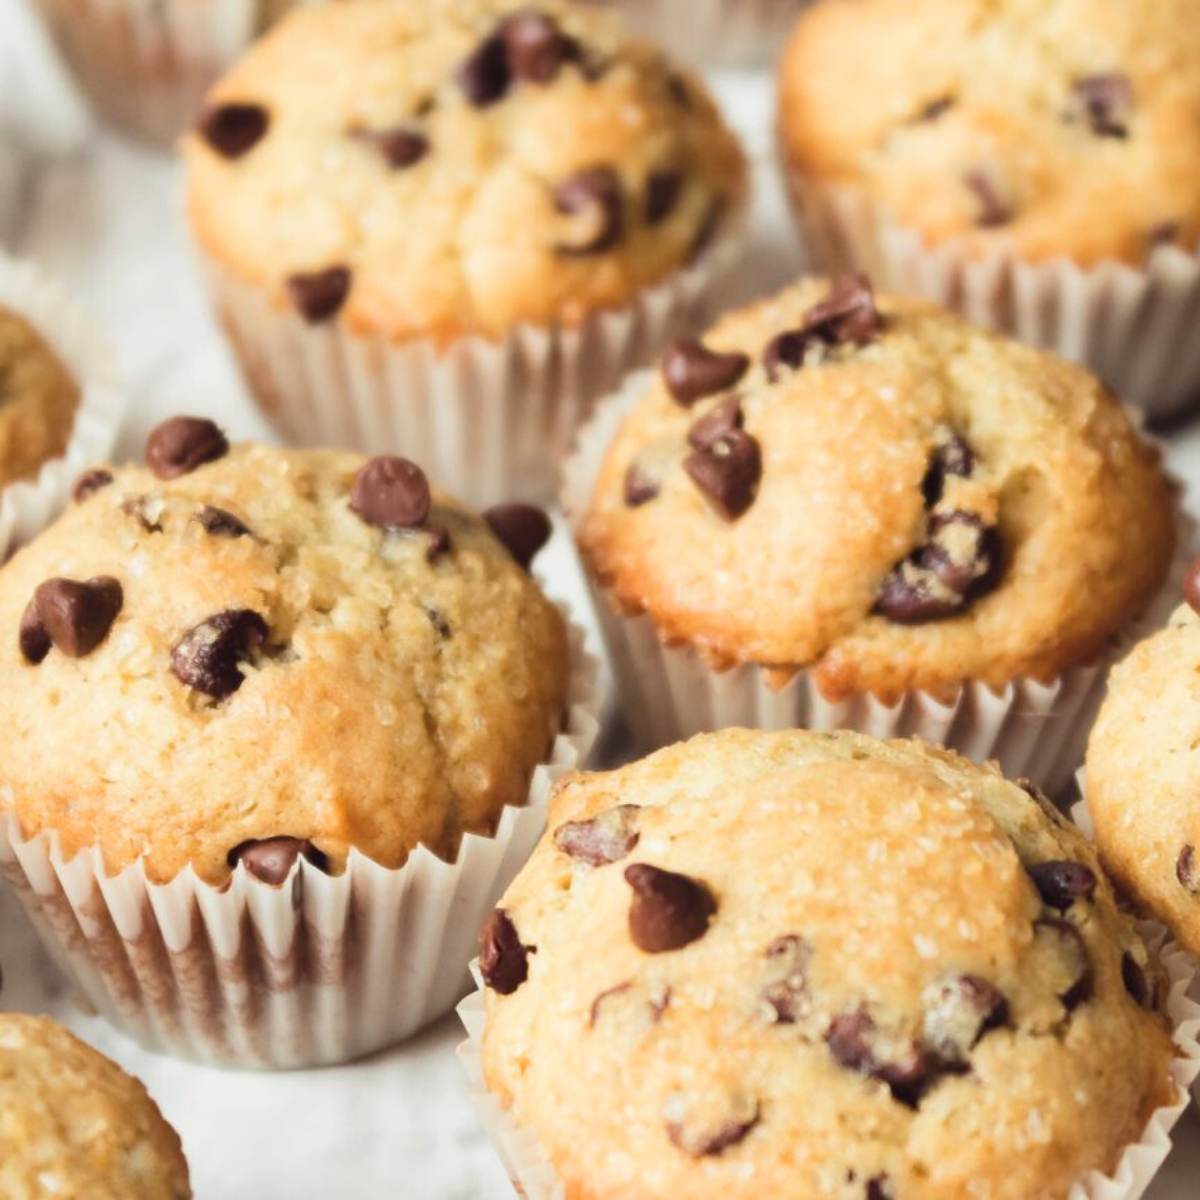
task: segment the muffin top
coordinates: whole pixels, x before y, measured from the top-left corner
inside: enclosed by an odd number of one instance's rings
[[[296,11],[251,50],[216,87],[196,129],[186,140],[190,220],[207,254],[314,323],[338,315],[353,331],[395,339],[502,335],[518,323],[578,323],[596,309],[624,306],[636,292],[690,263],[741,203],[745,186],[743,156],[699,81],[676,71],[656,48],[628,36],[608,13],[558,0],[388,0],[358,0]]]
[[[1117,0],[861,0],[851,3],[834,0],[815,6],[799,21],[781,63],[780,129],[785,155],[804,177],[864,188],[898,219],[933,242],[959,237],[971,253],[1012,252],[1030,261],[1064,256],[1086,266],[1110,259],[1140,265],[1155,246],[1171,242],[1192,250],[1200,237],[1200,190],[1195,179],[1200,152],[1200,28],[1193,0],[1161,0],[1149,5]]]
[[[1173,615],[1167,627],[1136,646],[1110,675],[1107,695],[1090,737],[1087,755],[1086,791],[1101,856],[1114,878],[1147,911],[1167,924],[1179,941],[1194,953],[1200,953],[1200,618],[1193,607],[1184,604]],[[1200,577],[1193,567],[1188,588],[1194,603],[1200,607]]]
[[[70,436],[80,399],[79,388],[54,351],[37,331],[17,312],[0,306],[0,486],[34,475],[43,463],[64,453]]]
[[[178,417],[155,430],[147,444],[148,467],[92,472],[80,479],[75,506],[0,571],[0,724],[24,753],[4,755],[0,769],[0,808],[15,812],[26,834],[56,830],[66,856],[96,843],[113,872],[143,855],[151,878],[168,880],[189,863],[208,881],[221,882],[239,859],[259,878],[278,883],[298,854],[336,872],[352,846],[386,867],[400,866],[417,843],[452,857],[463,831],[490,832],[504,805],[524,802],[530,776],[560,728],[570,672],[564,621],[522,567],[549,532],[539,510],[507,505],[477,517],[429,487],[421,470],[405,460],[246,445],[231,449],[212,422]]]
[[[679,744],[615,772],[572,776],[554,798],[548,832],[484,929],[480,961],[489,987],[483,1049],[486,1082],[537,1140],[574,1199],[819,1197],[847,1200],[1020,1200],[1066,1196],[1072,1181],[1089,1168],[1110,1169],[1154,1109],[1175,1095],[1167,1072],[1172,1042],[1159,1009],[1165,981],[1128,919],[1119,914],[1091,847],[1044,800],[988,769],[914,741],[884,743],[856,734],[728,730]]]
[[[0,1195],[7,1197],[86,1197],[90,1200],[187,1200],[192,1195],[179,1137],[163,1117],[141,1083],[48,1018],[0,1012]]]
[[[913,687],[944,693],[969,679],[999,687],[1020,675],[1047,678],[1101,650],[1113,632],[1143,607],[1161,583],[1174,543],[1171,490],[1159,469],[1157,452],[1140,440],[1120,406],[1089,373],[1050,354],[986,333],[923,301],[873,296],[865,278],[845,277],[832,284],[812,279],[723,319],[700,341],[668,346],[660,372],[629,413],[607,452],[590,504],[577,529],[585,559],[627,612],[648,612],[664,640],[692,643],[717,667],[756,662],[786,678],[799,667],[811,668],[828,698],[866,690],[888,698]]]

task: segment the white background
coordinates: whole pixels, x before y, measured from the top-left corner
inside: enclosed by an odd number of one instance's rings
[[[422,1200],[498,1200],[513,1193],[475,1121],[453,1050],[462,1033],[453,1015],[393,1052],[344,1068],[274,1075],[221,1073],[142,1052],[98,1020],[78,1013],[11,910],[0,897],[0,962],[5,976],[0,1006],[51,1011],[143,1079],[183,1138],[198,1200],[412,1197]],[[65,91],[17,0],[0,0],[0,242],[36,261],[71,287],[117,342],[131,404],[119,447],[123,455],[137,456],[147,430],[161,418],[183,411],[216,416],[234,438],[271,436],[249,402],[210,317],[188,255],[180,214],[178,174],[171,160],[94,129]],[[776,286],[799,268],[799,258],[784,216],[770,158],[770,88],[766,79],[729,74],[714,81],[756,160],[760,186],[758,232],[736,299]],[[1200,1195],[1200,1121],[1190,1112],[1176,1131],[1177,1148],[1150,1193],[1152,1200],[1191,1200]],[[1187,479],[1200,471],[1200,421],[1172,432],[1171,467]],[[557,592],[576,593],[571,554],[560,539],[547,553]]]

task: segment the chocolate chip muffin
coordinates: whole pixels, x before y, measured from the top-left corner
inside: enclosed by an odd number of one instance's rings
[[[483,931],[480,964],[487,987],[483,1056],[486,1083],[539,1145],[571,1198],[836,1197],[847,1200],[1066,1197],[1074,1181],[1090,1169],[1110,1170],[1156,1108],[1179,1097],[1168,1074],[1172,1039],[1160,1010],[1164,979],[1131,922],[1120,914],[1090,846],[1044,799],[990,770],[914,741],[881,742],[860,735],[726,731],[679,744],[617,771],[573,777],[556,795],[547,834]]]
[[[0,1194],[11,1200],[56,1196],[108,1200],[188,1200],[192,1195],[180,1140],[139,1081],[48,1018],[0,1012]]]
[[[540,510],[500,505],[479,517],[430,487],[422,470],[407,459],[229,445],[219,428],[204,419],[176,418],[155,429],[147,444],[146,466],[90,472],[78,482],[73,508],[0,572],[0,721],[29,753],[5,756],[0,808],[15,814],[26,836],[53,831],[66,857],[96,845],[110,872],[142,860],[150,880],[170,880],[190,864],[201,880],[222,884],[238,864],[267,883],[280,883],[300,855],[327,873],[339,874],[352,847],[384,868],[400,867],[417,844],[453,860],[464,832],[491,833],[504,806],[524,803],[532,773],[560,728],[570,675],[564,622],[525,570],[550,530]]]
[[[80,388],[53,348],[21,314],[0,304],[0,487],[35,475],[46,461],[64,455],[80,401]]]
[[[719,321],[702,339],[675,341],[642,393],[629,397],[628,412],[603,457],[588,505],[574,517],[584,561],[615,609],[617,631],[644,613],[664,647],[694,650],[712,673],[752,664],[778,689],[805,670],[830,702],[868,693],[891,702],[916,689],[949,700],[968,683],[999,690],[1021,678],[1048,681],[1103,654],[1115,633],[1147,604],[1164,579],[1174,544],[1172,494],[1154,450],[1140,439],[1119,405],[1089,373],[1052,356],[988,334],[923,301],[875,296],[864,276],[845,276],[830,283],[813,278]],[[705,672],[694,667],[671,682],[692,693]]]
[[[1088,743],[1086,795],[1094,824],[1096,842],[1107,869],[1142,909],[1168,925],[1179,942],[1194,954],[1200,953],[1200,743],[1197,733],[1200,718],[1200,570],[1194,565],[1183,583],[1187,602],[1174,613],[1167,627],[1137,645],[1112,672],[1107,695]]]

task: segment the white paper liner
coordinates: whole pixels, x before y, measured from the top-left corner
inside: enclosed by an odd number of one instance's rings
[[[46,461],[35,478],[14,483],[0,490],[0,563],[49,522],[68,503],[72,484],[85,467],[110,459],[124,410],[124,397],[117,384],[113,353],[96,329],[94,319],[77,307],[59,286],[45,278],[36,268],[0,254],[0,306],[21,313],[57,354],[80,388],[80,401],[64,456]]]
[[[716,672],[690,646],[666,644],[648,614],[623,615],[615,597],[584,570],[612,664],[625,723],[641,748],[648,751],[703,732],[734,726],[768,729],[805,728],[820,731],[849,729],[882,738],[913,736],[948,747],[977,762],[996,760],[1008,778],[1027,778],[1053,796],[1063,789],[1082,760],[1086,739],[1103,696],[1107,670],[1141,632],[1159,626],[1176,604],[1181,579],[1193,556],[1191,522],[1178,513],[1177,550],[1166,583],[1143,617],[1112,641],[1111,649],[1097,661],[1070,668],[1049,683],[1021,677],[998,692],[982,683],[964,684],[949,702],[921,690],[909,691],[891,705],[866,692],[836,702],[824,698],[812,673],[802,669],[782,688],[773,687],[768,670],[751,663]],[[621,390],[601,404],[578,438],[575,451],[565,465],[561,502],[574,534],[586,511],[602,460],[624,416],[645,394],[652,376],[644,371],[627,379]]]
[[[1091,1171],[1073,1185],[1066,1200],[1139,1200],[1171,1151],[1171,1131],[1189,1104],[1189,1091],[1200,1074],[1200,1005],[1188,996],[1196,973],[1196,964],[1178,945],[1166,939],[1162,927],[1148,922],[1139,924],[1139,931],[1162,962],[1171,981],[1166,1006],[1177,1054],[1168,1068],[1177,1093],[1173,1102],[1154,1111],[1138,1141],[1126,1146],[1112,1174]],[[566,1192],[531,1132],[522,1129],[496,1096],[485,1087],[481,1046],[486,1017],[484,996],[477,961],[470,966],[477,990],[462,1000],[457,1009],[468,1036],[456,1049],[468,1079],[470,1101],[484,1130],[499,1155],[518,1195],[529,1200],[565,1200]]]
[[[262,21],[264,0],[37,0],[41,13],[62,55],[83,91],[104,120],[146,141],[166,147],[192,122],[209,87],[252,39]]]
[[[1136,405],[1154,422],[1177,414],[1200,399],[1200,340],[1193,335],[1200,322],[1200,252],[1190,253],[1172,244],[1155,248],[1142,270],[1112,260],[1085,269],[1063,258],[1032,264],[1001,252],[971,258],[960,241],[930,247],[916,230],[902,226],[854,188],[819,186],[792,170],[788,180],[793,207],[813,265],[823,273],[865,269],[880,290],[923,295],[981,325],[1007,333],[1027,343],[1051,349],[1092,369],[1125,403]]]
[[[369,453],[400,452],[422,463],[446,488],[476,507],[513,500],[543,503],[555,496],[560,461],[570,449],[574,434],[599,399],[613,389],[630,369],[648,363],[668,339],[706,324],[725,279],[739,263],[744,236],[744,212],[731,214],[721,235],[693,265],[642,291],[628,307],[597,312],[576,327],[519,326],[500,342],[468,335],[441,351],[430,338],[395,344],[383,338],[352,334],[337,320],[310,326],[293,310],[274,307],[265,293],[199,252],[215,307],[257,400],[287,439],[294,444],[348,447]]]
[[[468,969],[485,916],[527,859],[542,831],[554,781],[582,766],[598,733],[598,661],[585,651],[583,630],[570,624],[571,679],[568,717],[547,758],[533,773],[525,805],[504,807],[494,836],[464,834],[456,860],[449,864],[419,845],[401,868],[386,869],[354,849],[341,876],[328,875],[299,858],[284,885],[272,888],[238,867],[225,890],[198,879],[190,866],[167,884],[150,882],[141,861],[109,877],[96,847],[64,862],[55,833],[24,838],[15,816],[0,814],[0,874],[13,888],[46,946],[88,1002],[120,1029],[149,1049],[216,1065],[263,1068],[309,1067],[350,1061],[405,1038],[448,1010],[468,988]]]

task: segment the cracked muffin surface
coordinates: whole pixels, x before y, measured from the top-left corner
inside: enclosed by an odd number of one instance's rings
[[[691,262],[741,204],[746,184],[744,157],[700,82],[674,69],[657,49],[626,34],[609,14],[560,0],[358,0],[294,12],[262,40],[215,88],[197,130],[186,139],[189,218],[206,253],[311,322],[338,317],[355,331],[390,338],[500,336],[519,323],[576,324],[598,309],[624,306],[636,292]]]
[[[220,883],[238,861],[273,883],[300,852],[317,865],[340,871],[351,846],[387,867],[400,866],[417,843],[452,858],[464,831],[490,833],[504,805],[524,802],[530,777],[560,728],[570,672],[564,621],[523,568],[550,531],[538,509],[503,505],[478,516],[430,488],[420,468],[402,459],[229,444],[210,421],[176,417],[150,435],[146,467],[90,471],[79,480],[73,507],[0,571],[0,721],[22,753],[6,755],[0,770],[0,808],[14,812],[26,834],[55,830],[67,855],[97,843],[111,872],[144,855],[151,879],[169,879],[190,862],[203,879]]]
[[[801,190],[807,181],[859,188],[932,243],[958,238],[975,255],[999,248],[1038,262],[1062,255],[1086,267],[1109,259],[1139,266],[1160,243],[1194,249],[1200,239],[1200,197],[1194,165],[1200,153],[1200,28],[1192,0],[1168,0],[1147,6],[1115,0],[897,0],[833,1],[816,5],[800,18],[780,63],[779,125],[782,153]]]
[[[1161,1011],[1165,979],[1130,920],[1120,913],[1090,845],[1043,798],[989,769],[916,742],[881,742],[856,734],[728,732],[700,736],[615,771],[571,776],[556,791],[546,835],[484,929],[480,961],[487,989],[483,1053],[486,1083],[542,1148],[571,1200],[778,1196],[843,1200],[1060,1200],[1088,1168],[1110,1169],[1155,1109],[1177,1093],[1168,1072],[1172,1041]]]
[[[48,1196],[87,1197],[91,1200],[188,1200],[192,1195],[179,1137],[164,1119],[142,1084],[49,1018],[0,1012],[0,1193],[8,1200],[34,1200]]]
[[[973,679],[998,688],[1023,675],[1046,679],[1103,651],[1114,633],[1145,607],[1163,580],[1174,547],[1173,498],[1156,450],[1140,438],[1116,400],[1089,373],[1054,356],[982,331],[924,301],[874,296],[864,276],[844,276],[831,283],[813,278],[722,319],[700,339],[672,343],[644,395],[635,399],[605,455],[590,502],[576,520],[578,541],[589,569],[625,614],[647,613],[664,642],[693,645],[717,670],[748,661],[770,669],[784,682],[799,668],[811,669],[829,699],[865,690],[889,698],[914,687],[944,694]]]

